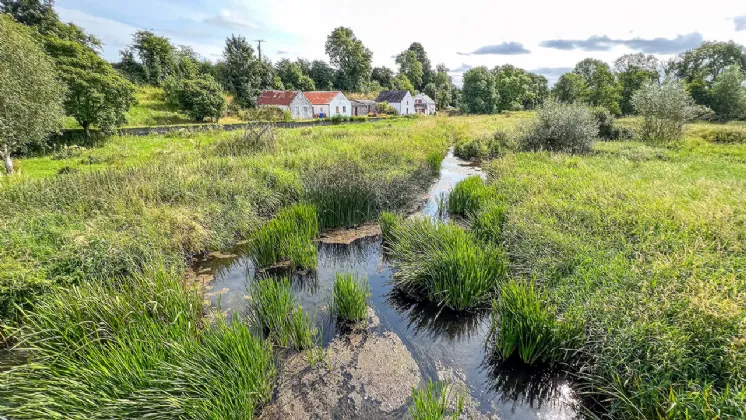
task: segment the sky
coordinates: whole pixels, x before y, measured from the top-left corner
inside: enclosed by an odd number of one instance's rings
[[[704,40],[733,41],[746,45],[746,3],[742,0],[714,0],[692,3],[668,0],[624,0],[619,8],[598,0],[530,1],[460,0],[456,2],[421,1],[375,2],[350,1],[322,2],[307,0],[57,0],[55,8],[63,21],[75,23],[104,42],[103,56],[112,61],[119,60],[119,51],[129,45],[134,31],[145,29],[167,37],[176,45],[189,45],[204,58],[215,61],[220,59],[226,38],[232,34],[241,35],[251,41],[263,39],[262,54],[275,62],[283,58],[328,59],[324,50],[325,39],[335,27],[348,26],[373,53],[373,65],[395,68],[394,56],[416,41],[423,45],[433,65],[443,63],[450,68],[456,84],[460,86],[462,73],[472,67],[511,64],[546,76],[552,83],[563,73],[571,70],[578,61],[590,57],[610,63],[623,54],[641,52],[666,58],[696,46]]]

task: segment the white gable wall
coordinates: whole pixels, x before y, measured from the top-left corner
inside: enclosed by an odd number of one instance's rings
[[[340,92],[330,103],[328,107],[328,114],[331,118],[336,115],[348,116],[352,116],[352,111],[351,102]]]
[[[413,98],[408,91],[405,96],[402,100],[402,102],[396,103],[398,102],[388,103],[395,109],[396,109],[399,115],[409,115],[415,113],[414,102]]]

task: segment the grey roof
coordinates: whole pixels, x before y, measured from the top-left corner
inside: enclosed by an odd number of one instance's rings
[[[432,99],[427,95],[423,93],[421,93],[417,95],[416,94],[415,99],[420,99],[425,103],[431,104],[435,104],[435,101]]]
[[[360,105],[375,106],[376,104],[376,102],[371,100],[359,99],[361,100],[351,100],[351,103]]]
[[[400,90],[394,91],[388,90],[390,91],[382,91],[377,98],[375,102],[379,103],[385,101],[389,103],[400,103],[409,92],[410,91],[404,90]]]

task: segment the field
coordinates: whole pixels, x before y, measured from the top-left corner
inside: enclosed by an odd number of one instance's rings
[[[167,409],[171,417],[196,418],[208,411],[215,418],[238,418],[255,413],[269,399],[276,372],[271,360],[273,347],[306,347],[314,335],[284,289],[255,290],[268,302],[255,315],[281,326],[270,343],[256,338],[242,322],[213,323],[202,317],[200,292],[181,280],[188,256],[226,249],[242,239],[265,251],[267,265],[287,257],[301,266],[314,263],[304,253],[292,254],[320,229],[349,226],[376,219],[382,212],[407,210],[431,182],[448,147],[463,141],[489,137],[498,129],[511,132],[532,113],[513,113],[478,117],[403,118],[385,122],[276,131],[275,143],[248,142],[238,133],[206,133],[140,137],[113,137],[97,148],[64,150],[53,155],[18,160],[19,175],[4,178],[0,188],[0,263],[5,274],[0,282],[1,333],[9,343],[19,343],[33,363],[5,375],[0,383],[0,414],[20,419],[46,417],[85,418],[93,411],[104,417],[130,417]],[[486,165],[488,180],[468,188],[491,190],[475,201],[451,202],[452,210],[467,216],[469,234],[455,244],[467,265],[480,260],[467,250],[479,242],[508,260],[510,278],[485,287],[484,275],[474,275],[482,288],[478,296],[447,300],[450,278],[443,279],[435,296],[459,309],[498,301],[517,318],[539,316],[550,335],[559,330],[572,335],[550,358],[580,376],[593,410],[613,418],[744,418],[746,391],[746,142],[717,140],[738,137],[742,126],[693,125],[680,145],[652,146],[635,141],[597,142],[589,155],[570,155],[504,150]],[[317,219],[296,236],[290,230],[315,214]],[[411,265],[416,265],[418,244],[410,245]],[[447,236],[451,228],[430,234]],[[495,322],[511,323],[507,315]]]

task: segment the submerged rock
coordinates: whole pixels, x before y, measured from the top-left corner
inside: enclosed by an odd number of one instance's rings
[[[288,358],[282,367],[274,401],[262,411],[260,419],[270,420],[289,419],[400,419],[407,416],[407,405],[411,398],[412,388],[418,386],[422,380],[419,367],[399,337],[393,332],[381,330],[379,320],[373,310],[369,308],[369,327],[336,337],[326,350],[324,360],[311,367],[307,354],[295,354]]]

